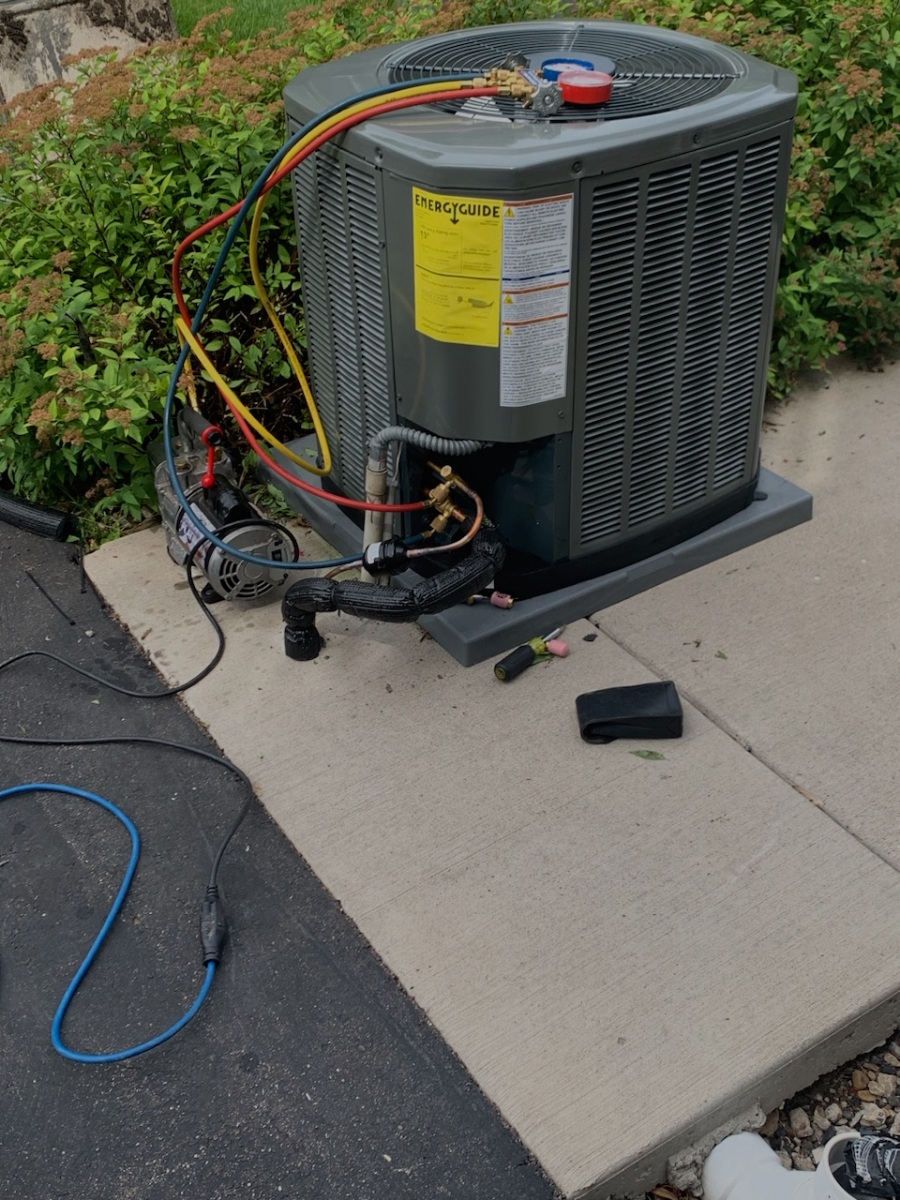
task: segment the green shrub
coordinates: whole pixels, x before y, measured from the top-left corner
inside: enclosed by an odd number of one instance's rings
[[[283,34],[238,44],[227,31],[200,28],[189,38],[117,61],[109,56],[84,56],[74,83],[38,88],[7,108],[0,136],[0,472],[19,495],[53,505],[136,521],[155,503],[145,445],[158,435],[167,382],[177,353],[170,271],[174,249],[186,233],[242,198],[283,138],[283,82],[322,51],[318,17]],[[263,315],[241,254],[234,254],[223,275],[206,323],[207,345],[251,408],[265,409],[267,421],[298,429],[302,414],[274,333]],[[267,207],[260,248],[267,286],[292,335],[302,340],[295,294],[298,287],[288,189],[281,188]],[[196,306],[221,242],[218,232],[202,240],[187,256],[183,275],[188,304]],[[200,380],[201,398],[213,418],[222,415],[215,391]]]
[[[282,29],[242,43],[220,24],[199,24],[190,37],[121,60],[85,56],[75,83],[41,87],[6,108],[0,136],[0,474],[24,497],[77,509],[96,507],[105,520],[138,519],[154,502],[145,446],[158,432],[170,364],[176,356],[169,271],[173,250],[185,234],[241,198],[283,139],[282,87],[302,66],[369,45],[468,26],[557,15],[613,18],[680,28],[736,47],[797,72],[801,90],[770,374],[772,394],[787,395],[798,371],[845,349],[871,363],[897,343],[900,332],[900,157],[896,152],[900,103],[900,0],[869,7],[812,0],[804,7],[765,0],[603,0],[411,0],[403,6],[384,0],[330,0],[290,16]],[[240,241],[223,274],[204,328],[208,346],[228,379],[281,437],[291,436],[302,417],[296,388],[249,280]],[[267,207],[260,248],[268,288],[291,334],[303,344],[289,192],[282,186]],[[183,274],[189,304],[196,305],[221,241],[216,233],[190,251]],[[212,417],[222,417],[213,389],[199,378],[202,403]]]
[[[153,502],[145,444],[158,430],[159,401],[168,364],[143,344],[140,326],[147,314],[139,305],[127,305],[115,313],[98,307],[89,289],[68,274],[69,252],[59,251],[49,273],[25,275],[4,295],[4,317],[0,318],[0,371],[5,372],[0,389],[0,466],[18,495],[77,508],[76,500],[86,501],[100,518],[121,508],[125,516],[139,520],[143,506]],[[12,248],[21,251],[23,239]]]

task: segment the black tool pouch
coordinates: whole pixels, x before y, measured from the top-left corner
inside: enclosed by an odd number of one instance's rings
[[[580,695],[576,698],[576,709],[582,738],[589,743],[607,743],[619,738],[676,738],[682,736],[683,720],[682,708],[674,683],[670,681],[660,681],[632,686],[604,689]]]

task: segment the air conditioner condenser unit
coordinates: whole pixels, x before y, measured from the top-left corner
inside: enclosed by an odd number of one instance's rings
[[[486,72],[513,62],[545,79],[565,78],[569,70],[612,76],[609,97],[543,112],[510,98],[455,99],[364,122],[327,145],[293,172],[293,181],[311,380],[335,462],[330,486],[351,498],[362,499],[368,441],[384,427],[401,424],[445,438],[479,440],[485,447],[456,465],[502,533],[508,556],[497,586],[519,598],[558,596],[657,556],[746,511],[759,493],[759,444],[796,101],[794,75],[720,45],[672,31],[608,21],[543,21],[456,32],[354,55],[303,71],[284,91],[291,133],[333,105],[389,85]],[[758,522],[752,541],[809,516],[809,497],[795,489],[786,510]],[[425,457],[408,448],[397,466],[404,500],[420,496]],[[726,532],[716,555],[737,548]]]

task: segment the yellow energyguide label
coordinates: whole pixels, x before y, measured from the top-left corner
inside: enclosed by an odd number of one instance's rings
[[[417,331],[438,341],[468,345],[495,347],[499,346],[502,254],[503,250],[502,201],[489,198],[438,194],[412,188],[415,301],[415,326]]]

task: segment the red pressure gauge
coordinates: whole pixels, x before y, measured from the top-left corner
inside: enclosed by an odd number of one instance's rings
[[[603,72],[575,69],[562,72],[557,79],[561,89],[564,102],[584,106],[594,106],[608,103],[612,96],[613,86],[613,77]]]

